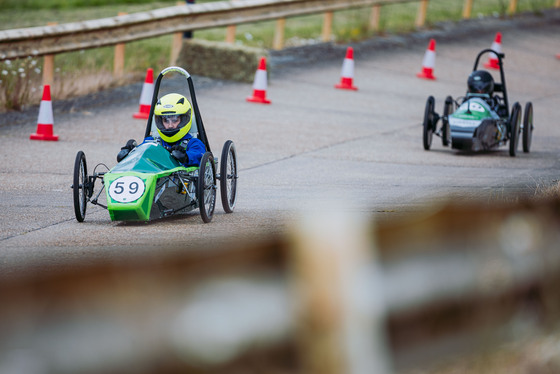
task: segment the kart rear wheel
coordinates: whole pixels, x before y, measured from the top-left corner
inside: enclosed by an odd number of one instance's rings
[[[531,102],[527,102],[525,106],[523,125],[523,151],[526,153],[530,152],[530,148],[532,139],[533,125],[533,107]]]
[[[519,138],[520,133],[521,117],[521,108],[520,104],[516,102],[512,109],[512,113],[510,119],[510,126],[509,153],[512,157],[516,156],[517,149]]]
[[[79,151],[76,156],[74,167],[73,184],[72,186],[73,190],[73,196],[75,216],[78,222],[83,222],[86,214],[88,194],[87,184],[88,182],[87,167],[85,155],[83,151]]]
[[[423,125],[423,145],[425,150],[429,150],[431,146],[433,136],[434,128],[434,106],[435,100],[433,96],[430,96],[427,100],[425,108],[424,118]]]
[[[448,117],[453,113],[453,98],[450,96],[448,96],[445,101],[442,120],[442,131],[441,135],[442,139],[442,146],[448,146],[451,142],[451,137],[449,121]]]
[[[236,150],[233,141],[229,140],[224,143],[220,160],[220,190],[223,209],[227,213],[232,213],[236,203],[237,181],[237,163]]]
[[[209,223],[212,219],[214,211],[216,199],[216,178],[214,158],[210,152],[206,152],[202,157],[199,170],[199,174],[197,182],[197,189],[196,193],[201,217],[205,223]]]

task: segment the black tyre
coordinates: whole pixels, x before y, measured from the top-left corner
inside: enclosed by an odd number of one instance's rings
[[[88,190],[87,186],[88,180],[86,160],[85,155],[83,151],[79,151],[76,156],[74,167],[73,184],[72,186],[73,190],[73,196],[75,215],[78,222],[83,222],[86,214],[88,195]]]
[[[201,217],[205,223],[209,223],[212,219],[215,207],[216,197],[216,178],[214,158],[210,152],[207,152],[202,156],[197,183],[197,198]]]
[[[527,102],[525,106],[523,125],[523,151],[526,153],[530,152],[530,148],[532,140],[532,133],[534,128],[533,125],[533,107],[531,102]]]
[[[511,115],[510,120],[510,126],[509,153],[512,157],[516,156],[517,148],[519,139],[521,122],[521,108],[520,104],[516,102],[513,106]]]
[[[238,176],[237,173],[237,163],[236,150],[233,141],[229,140],[224,143],[220,160],[220,190],[223,209],[227,213],[232,213],[236,203],[237,181]]]
[[[430,96],[427,100],[425,109],[423,125],[423,144],[425,150],[429,150],[431,146],[433,136],[434,128],[434,110],[435,100],[433,96]]]
[[[441,133],[442,141],[442,146],[449,146],[451,143],[451,135],[449,122],[448,117],[453,113],[454,109],[453,104],[453,100],[451,96],[448,96],[445,101],[442,120],[442,135]]]

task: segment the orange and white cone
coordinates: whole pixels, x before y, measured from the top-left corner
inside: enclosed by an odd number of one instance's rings
[[[139,110],[137,113],[133,114],[133,118],[142,119],[148,119],[151,106],[151,102],[154,90],[153,69],[148,67],[139,102]]]
[[[418,78],[429,79],[434,80],[437,78],[433,74],[433,70],[435,66],[436,52],[435,53],[436,47],[436,43],[434,39],[431,39],[429,43],[428,47],[425,53],[422,64],[422,71],[416,74]]]
[[[491,52],[489,55],[489,59],[488,60],[484,65],[484,67],[494,69],[499,69],[499,64],[498,57],[495,53]],[[496,33],[496,34],[494,42],[492,44],[491,49],[498,53],[502,53],[501,42],[502,36],[500,32]]]
[[[345,60],[344,58],[341,73],[341,79],[339,84],[335,85],[335,88],[340,89],[357,90],[358,88],[353,85],[354,70],[353,47],[348,47],[346,53]]]
[[[261,103],[265,104],[269,104],[272,102],[266,98],[267,82],[266,59],[265,57],[261,57],[259,65],[255,75],[253,86],[253,95],[250,97],[248,97],[245,99],[249,102]]]
[[[50,85],[45,85],[43,91],[42,102],[41,100],[39,111],[37,128],[36,133],[31,134],[30,137],[31,140],[58,141],[58,135],[53,135],[53,117],[52,104],[50,90]]]

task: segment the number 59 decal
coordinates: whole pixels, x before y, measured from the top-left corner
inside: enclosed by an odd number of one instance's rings
[[[128,203],[133,202],[139,199],[143,194],[145,190],[145,185],[143,180],[138,177],[134,176],[124,176],[114,180],[111,184],[109,188],[109,194],[112,199],[118,202],[123,203]]]

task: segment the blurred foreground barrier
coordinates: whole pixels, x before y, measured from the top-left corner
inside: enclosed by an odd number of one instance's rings
[[[374,224],[348,212],[314,211],[302,216],[290,233],[225,248],[204,248],[192,252],[120,263],[76,263],[55,271],[32,268],[0,276],[0,373],[194,373],[275,372],[337,374],[384,374],[431,363],[451,353],[467,353],[522,336],[536,327],[556,323],[560,314],[560,200],[501,205],[443,206],[408,217]]]

